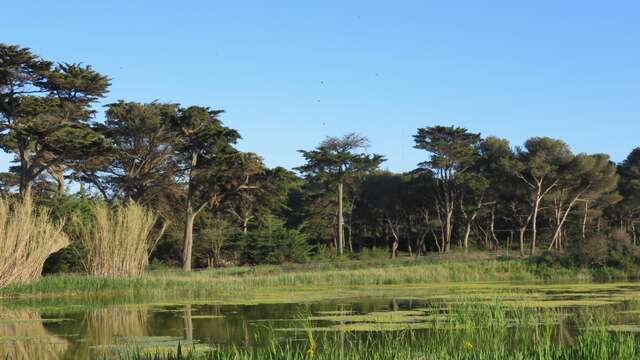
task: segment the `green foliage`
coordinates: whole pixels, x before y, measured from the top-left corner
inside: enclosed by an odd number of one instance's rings
[[[565,252],[551,251],[547,251],[535,257],[532,257],[530,261],[537,264],[545,266],[582,267],[597,269],[621,269],[630,272],[637,272],[640,268],[640,249],[632,243],[630,236],[626,231],[619,229],[615,229],[608,234],[594,234],[584,239],[575,240]]]
[[[295,229],[287,229],[284,225],[283,221],[272,216],[267,216],[261,219],[261,222],[257,229],[250,231],[246,236],[246,243],[243,258],[244,262],[255,264],[261,263],[280,264],[287,262],[307,262],[312,251],[312,247],[308,244],[306,235]]]
[[[438,178],[445,180],[451,179],[456,172],[464,170],[477,155],[477,146],[481,138],[480,134],[470,133],[467,129],[459,127],[433,126],[434,127],[419,128],[414,136],[415,148],[427,151],[430,155],[430,160],[420,164],[421,167],[428,169],[434,172]]]
[[[83,228],[91,226],[93,219],[91,211],[92,204],[90,200],[84,197],[61,194],[55,194],[50,197],[39,197],[37,205],[51,209],[50,216],[57,221],[63,221],[64,226],[64,230],[71,240],[71,244],[67,247],[49,257],[44,265],[43,273],[81,273],[86,270],[82,260],[86,258],[86,250],[81,238],[81,232]]]

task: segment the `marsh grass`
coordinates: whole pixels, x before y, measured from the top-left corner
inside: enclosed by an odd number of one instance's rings
[[[83,241],[87,250],[87,270],[90,275],[100,277],[128,277],[141,275],[144,271],[148,264],[150,252],[154,244],[150,238],[157,217],[150,211],[132,201],[122,206],[118,204],[113,210],[105,204],[97,202],[92,207],[94,222],[86,227],[82,232]]]
[[[238,267],[200,271],[189,273],[178,271],[153,271],[134,278],[67,275],[52,275],[30,284],[15,284],[0,290],[0,298],[33,297],[86,297],[146,294],[169,298],[173,294],[192,299],[204,297],[227,302],[233,300],[251,303],[261,299],[264,303],[281,302],[289,298],[292,291],[313,299],[322,295],[319,291],[329,294],[331,289],[348,291],[362,287],[424,286],[451,283],[453,287],[467,286],[468,282],[532,282],[550,279],[556,280],[591,281],[594,277],[592,272],[584,270],[547,269],[541,277],[538,266],[521,260],[479,260],[462,262],[405,261],[351,262],[347,264],[320,264],[316,266],[291,269],[279,266]],[[240,292],[244,294],[241,300],[234,295]]]
[[[132,349],[120,353],[120,359],[149,360],[165,360],[192,359],[223,360],[286,359],[290,360],[317,359],[389,360],[394,359],[493,359],[504,360],[509,359],[568,360],[573,359],[594,360],[617,359],[637,359],[640,355],[639,337],[634,334],[607,332],[605,326],[607,316],[592,312],[584,312],[574,323],[579,329],[577,335],[569,339],[562,338],[563,327],[558,325],[558,319],[564,319],[566,314],[554,310],[510,309],[497,302],[481,305],[470,303],[463,303],[450,309],[450,315],[428,330],[402,330],[379,333],[327,332],[314,331],[307,320],[301,319],[302,340],[281,340],[276,333],[272,333],[268,346],[256,348],[243,348],[234,346],[212,347],[207,350],[184,347],[178,350],[148,350]]]
[[[45,260],[52,254],[69,245],[69,239],[63,231],[63,222],[53,222],[49,215],[49,211],[45,209],[35,209],[31,198],[28,194],[23,200],[11,200],[0,197],[0,288],[9,284],[29,282],[40,278]]]

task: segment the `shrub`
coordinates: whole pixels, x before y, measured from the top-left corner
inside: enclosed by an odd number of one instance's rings
[[[564,256],[560,254],[555,255],[553,262],[563,265],[569,265],[594,268],[610,267],[628,270],[634,270],[640,264],[640,250],[634,246],[630,237],[624,230],[617,229],[608,234],[595,234],[583,240],[582,239],[575,241]]]
[[[372,247],[374,248],[368,248],[366,247],[361,249],[361,251],[356,255],[357,259],[361,260],[365,260],[384,259],[390,257],[390,250],[387,248],[381,247],[383,248]]]
[[[579,264],[590,266],[602,266],[606,265],[609,255],[609,237],[598,235],[594,235],[585,239],[581,247],[579,247],[579,256],[580,260]]]
[[[307,241],[307,236],[296,229],[287,229],[284,225],[283,221],[273,216],[265,216],[260,222],[258,228],[249,232],[246,236],[246,242],[243,257],[244,262],[255,264],[260,263],[280,264],[287,262],[306,262],[310,255],[312,248]]]
[[[69,239],[63,230],[64,225],[62,221],[56,222],[51,220],[49,211],[44,209],[34,209],[31,197],[27,195],[22,201],[12,201],[5,198],[0,198],[0,287],[15,283],[32,281],[40,277],[46,259],[52,254],[69,245]]]
[[[85,270],[83,262],[86,256],[80,230],[93,222],[92,218],[91,201],[80,196],[61,194],[56,194],[50,197],[41,196],[36,199],[37,205],[46,207],[50,209],[50,216],[54,221],[64,221],[64,227],[64,231],[69,237],[71,242],[69,246],[51,255],[44,264],[43,273],[67,273],[72,272],[79,273]],[[74,221],[65,221],[63,219],[74,219]]]
[[[86,263],[87,271],[90,275],[108,277],[124,277],[141,275],[148,263],[150,252],[155,244],[151,239],[151,234],[157,217],[150,211],[132,201],[123,206],[117,205],[112,209],[105,204],[97,201],[92,209],[94,223],[84,228],[83,240],[86,248]]]

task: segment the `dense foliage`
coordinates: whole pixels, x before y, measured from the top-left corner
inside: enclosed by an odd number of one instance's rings
[[[155,102],[143,103],[120,101],[106,106],[105,121],[97,121],[94,105],[108,90],[111,80],[87,65],[48,62],[21,46],[0,44],[0,147],[16,159],[8,172],[0,175],[0,190],[7,196],[33,194],[36,204],[49,208],[53,219],[77,219],[63,223],[73,245],[47,261],[46,271],[80,271],[86,248],[73,226],[91,221],[91,206],[97,202],[116,206],[132,200],[156,213],[155,233],[163,233],[153,248],[151,263],[190,268],[245,263],[303,262],[313,256],[327,256],[327,248],[337,256],[352,256],[372,248],[387,249],[390,258],[402,253],[418,256],[431,251],[448,252],[457,248],[526,255],[542,254],[540,261],[556,261],[581,266],[638,266],[637,223],[640,218],[640,148],[634,150],[622,164],[614,164],[606,154],[575,154],[563,140],[533,136],[521,146],[513,146],[505,139],[486,137],[459,127],[431,125],[416,130],[414,147],[424,151],[424,159],[412,172],[397,174],[379,169],[386,159],[382,155],[367,153],[368,139],[356,134],[327,138],[314,149],[300,151],[306,162],[293,171],[282,168],[267,168],[258,154],[242,152],[235,147],[242,135],[222,123],[223,111],[207,107]]]

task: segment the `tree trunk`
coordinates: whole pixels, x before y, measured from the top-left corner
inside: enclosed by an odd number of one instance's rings
[[[536,248],[537,232],[537,220],[541,199],[540,194],[541,192],[539,188],[534,205],[532,216],[532,241],[530,255],[535,255]]]
[[[183,270],[189,272],[192,268],[192,260],[193,238],[193,228],[195,216],[193,210],[189,204],[186,213],[185,223],[184,238],[183,261]]]
[[[572,200],[563,214],[558,213],[563,217],[559,218],[556,230],[552,239],[551,245],[549,246],[549,250],[551,250],[555,244],[558,249],[559,249],[561,245],[562,233],[562,228],[568,216],[576,202],[578,202],[580,194]]]
[[[57,184],[57,190],[58,194],[64,194],[65,190],[64,168],[60,167],[56,167],[51,169],[51,172]]]
[[[338,255],[343,255],[345,242],[344,237],[344,228],[343,205],[343,184],[339,182],[338,187],[338,227],[337,231],[338,235]]]
[[[197,163],[198,156],[197,153],[193,153],[191,159],[191,169],[189,172],[185,216],[184,242],[183,255],[183,271],[191,272],[192,266],[193,231],[194,220],[196,215],[194,211],[192,202],[193,196],[192,181],[194,169]]]
[[[528,224],[524,224],[526,225],[520,227],[519,230],[520,250],[520,255],[524,257],[525,253],[524,241],[526,229]]]
[[[23,141],[18,141],[18,148],[20,163],[20,171],[19,178],[20,176],[19,191],[20,194],[23,198],[28,192],[30,195],[31,186],[31,182],[28,178],[27,172],[30,166],[29,161],[26,154],[26,147]]]
[[[471,228],[472,222],[470,221],[468,222],[467,222],[465,231],[464,236],[464,244],[465,254],[469,253],[468,252],[468,242],[471,230]]]
[[[493,241],[495,245],[496,253],[498,253],[499,249],[499,241],[495,232],[495,208],[492,207],[491,212],[490,235],[491,234]]]
[[[246,216],[243,220],[243,234],[247,235],[246,234],[248,233],[248,223],[250,219],[247,217]]]
[[[445,252],[449,252],[450,250],[451,241],[452,237],[452,224],[453,210],[453,206],[451,206],[447,209],[446,220],[446,237]]]
[[[589,205],[589,201],[587,200],[585,200],[584,217],[583,216],[582,228],[582,238],[585,239],[586,237],[586,230],[588,218]]]
[[[389,226],[389,231],[390,229],[394,242],[393,240],[391,251],[391,259],[395,259],[397,255],[397,250],[399,246],[399,233],[398,229],[394,228],[394,225],[392,221],[388,218],[387,217],[387,222]]]

